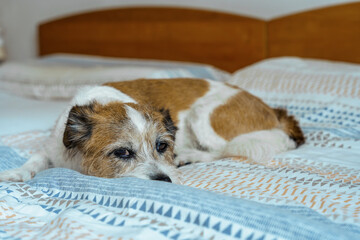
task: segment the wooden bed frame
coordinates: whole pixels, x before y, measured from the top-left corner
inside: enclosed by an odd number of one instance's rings
[[[286,56],[295,56],[309,58],[316,58],[360,63],[360,3],[351,3],[305,12],[268,21],[213,11],[182,8],[154,7],[140,7],[111,9],[78,14],[42,23],[39,27],[39,56],[56,53],[70,53],[131,58],[168,60],[196,62],[210,64],[225,70],[232,72],[240,68],[269,57]]]

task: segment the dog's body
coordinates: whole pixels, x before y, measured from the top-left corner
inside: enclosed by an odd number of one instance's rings
[[[45,148],[44,154],[34,156],[20,168],[1,173],[0,180],[24,181],[29,179],[38,172],[49,167],[49,161],[55,167],[64,167],[73,169],[86,174],[102,177],[134,176],[147,179],[179,182],[176,166],[191,162],[205,162],[231,156],[245,156],[257,161],[266,161],[276,154],[296,147],[304,142],[304,137],[296,121],[283,110],[270,108],[258,98],[239,88],[223,83],[200,79],[173,79],[151,80],[140,79],[132,81],[109,83],[102,86],[84,89],[77,94],[66,111],[61,115]]]

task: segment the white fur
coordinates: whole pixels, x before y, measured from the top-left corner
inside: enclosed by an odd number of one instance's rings
[[[25,181],[29,180],[33,177],[39,172],[48,168],[48,161],[47,157],[41,154],[36,154],[30,158],[25,164],[18,168],[5,171],[1,173],[0,177],[0,181],[8,181],[6,180],[15,181]]]
[[[114,101],[118,101],[126,103],[136,103],[136,101],[127,95],[119,91],[114,88],[106,86],[98,86],[94,87],[85,87],[79,90],[78,92],[71,102],[71,106],[78,105],[82,106],[85,105],[89,104],[94,101],[95,101],[103,105]]]
[[[129,106],[125,106],[127,115],[130,119],[132,123],[136,126],[139,132],[144,132],[148,124],[148,123],[144,116],[139,112],[133,108]]]
[[[223,151],[222,156],[243,156],[247,157],[256,162],[265,163],[275,155],[290,149],[294,149],[296,147],[294,141],[290,139],[288,135],[283,131],[279,129],[273,129],[269,130],[265,130],[253,132],[245,134],[238,136],[227,143]]]
[[[154,175],[164,174],[168,176],[169,176],[173,183],[177,184],[181,184],[181,176],[180,171],[179,171],[171,165],[166,163],[160,163],[152,158],[148,158],[146,161],[140,164],[130,173],[123,175],[119,175],[115,177],[135,177],[145,179],[149,179],[150,176],[156,176]]]
[[[205,162],[209,162],[220,159],[222,155],[220,152],[212,151],[211,152],[203,151],[191,148],[186,148],[182,149],[177,150],[180,154],[176,157],[175,162],[176,165],[182,165],[188,163]]]

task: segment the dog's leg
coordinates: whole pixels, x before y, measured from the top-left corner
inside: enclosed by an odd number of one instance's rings
[[[15,169],[11,169],[0,173],[0,181],[13,181],[18,182],[30,180],[32,178],[39,172],[48,168],[49,166],[49,162],[47,158],[44,154],[37,154],[33,156],[32,156],[25,164],[20,167]]]
[[[183,149],[179,150],[177,155],[175,159],[175,165],[179,167],[185,165],[192,163],[203,162],[209,162],[220,159],[220,154],[219,154],[215,152],[208,152],[195,149]]]
[[[272,129],[270,130],[266,130],[258,131],[240,135],[230,141],[225,147],[223,153],[222,152],[223,157],[230,156],[244,156],[249,158],[249,159],[259,163],[265,163],[271,159],[275,155],[282,152],[295,148],[296,146],[295,142],[282,130],[278,129]]]

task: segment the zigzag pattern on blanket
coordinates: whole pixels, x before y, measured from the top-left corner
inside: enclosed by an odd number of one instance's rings
[[[38,236],[68,239],[68,237],[81,236],[90,239],[109,237],[112,239],[122,235],[125,239],[135,237],[139,239],[143,236],[158,236],[158,239],[181,239],[202,237],[208,239],[226,238],[255,239],[349,239],[356,236],[356,232],[351,230],[351,226],[343,226],[335,224],[307,208],[287,208],[271,206],[229,197],[182,186],[133,178],[111,179],[104,179],[86,176],[67,169],[52,169],[43,172],[34,179],[26,183],[2,183],[0,189],[0,200],[4,207],[2,211],[4,217],[3,226],[0,230],[0,237],[25,237]],[[23,208],[21,212],[15,211],[19,207]]]

